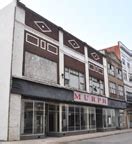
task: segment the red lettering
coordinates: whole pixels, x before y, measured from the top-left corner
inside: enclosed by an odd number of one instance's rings
[[[100,103],[101,99],[102,98],[98,98],[98,103]]]
[[[80,100],[81,100],[81,95],[78,93],[74,93],[74,100],[77,100],[75,99]]]
[[[89,101],[89,96],[88,95],[84,95],[84,99],[85,101]]]
[[[96,97],[92,96],[92,102],[95,102],[95,98]]]

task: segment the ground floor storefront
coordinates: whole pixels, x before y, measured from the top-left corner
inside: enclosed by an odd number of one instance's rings
[[[126,120],[125,109],[126,105],[125,102],[117,101],[104,97],[89,94],[84,92],[74,91],[62,88],[49,86],[36,83],[19,79],[13,79],[13,85],[12,92],[11,96],[9,128],[9,139],[12,140],[39,138],[47,136],[62,136],[74,134],[85,133],[100,131],[104,131],[113,130],[119,128],[126,128]]]
[[[42,137],[45,136],[62,136],[67,135],[73,133],[102,131],[115,129],[121,127],[125,127],[124,123],[125,123],[124,119],[123,110],[107,108],[96,107],[92,106],[84,106],[78,105],[57,103],[40,101],[34,100],[22,99],[22,103],[21,124],[21,136],[22,138],[26,138],[28,136]]]

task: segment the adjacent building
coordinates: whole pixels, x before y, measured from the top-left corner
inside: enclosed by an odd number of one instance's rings
[[[122,66],[123,78],[124,86],[125,98],[127,102],[127,108],[128,120],[127,118],[128,127],[132,127],[132,104],[131,106],[132,102],[132,51],[127,48],[122,42],[118,42],[118,44],[117,45],[104,49],[110,52],[115,53],[116,57],[118,57],[121,62],[122,62]]]
[[[118,128],[123,126],[124,121],[119,121],[123,116],[126,105],[124,101],[124,95],[122,95],[122,79],[120,72],[121,68],[118,62],[115,64],[118,69],[119,75],[119,80],[116,84],[120,85],[118,95],[112,95],[109,92],[109,86],[110,76],[108,76],[108,71],[107,56],[94,49],[89,45],[58,26],[49,21],[25,6],[25,5],[17,1],[14,1],[0,11],[0,17],[2,22],[0,25],[0,30],[2,34],[0,37],[0,46],[2,50],[0,54],[0,63],[2,67],[0,74],[0,93],[1,97],[0,106],[0,140],[15,140],[37,138],[48,136],[62,136],[71,134],[92,132],[109,130]],[[112,82],[116,82],[113,78]],[[111,89],[110,92],[114,92]]]
[[[107,61],[108,77],[109,93],[109,97],[112,99],[120,101],[125,101],[125,97],[124,86],[122,70],[122,65],[121,61],[113,51],[110,51],[110,49],[105,49],[100,52],[103,52],[105,54]],[[122,109],[123,110],[118,110],[117,108],[116,113],[117,116],[118,114],[117,121],[117,127],[123,128],[127,126],[126,113],[126,111]],[[118,112],[119,111],[121,112]]]

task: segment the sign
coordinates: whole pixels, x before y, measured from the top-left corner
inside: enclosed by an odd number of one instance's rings
[[[108,105],[108,99],[104,97],[92,95],[91,94],[83,93],[75,91],[74,94],[74,101],[78,102],[82,102],[92,104],[104,105]]]

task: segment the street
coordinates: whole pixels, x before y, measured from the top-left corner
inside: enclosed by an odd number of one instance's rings
[[[132,132],[128,133],[121,134],[115,135],[114,135],[103,137],[91,139],[85,140],[77,141],[66,143],[67,144],[132,144]]]

